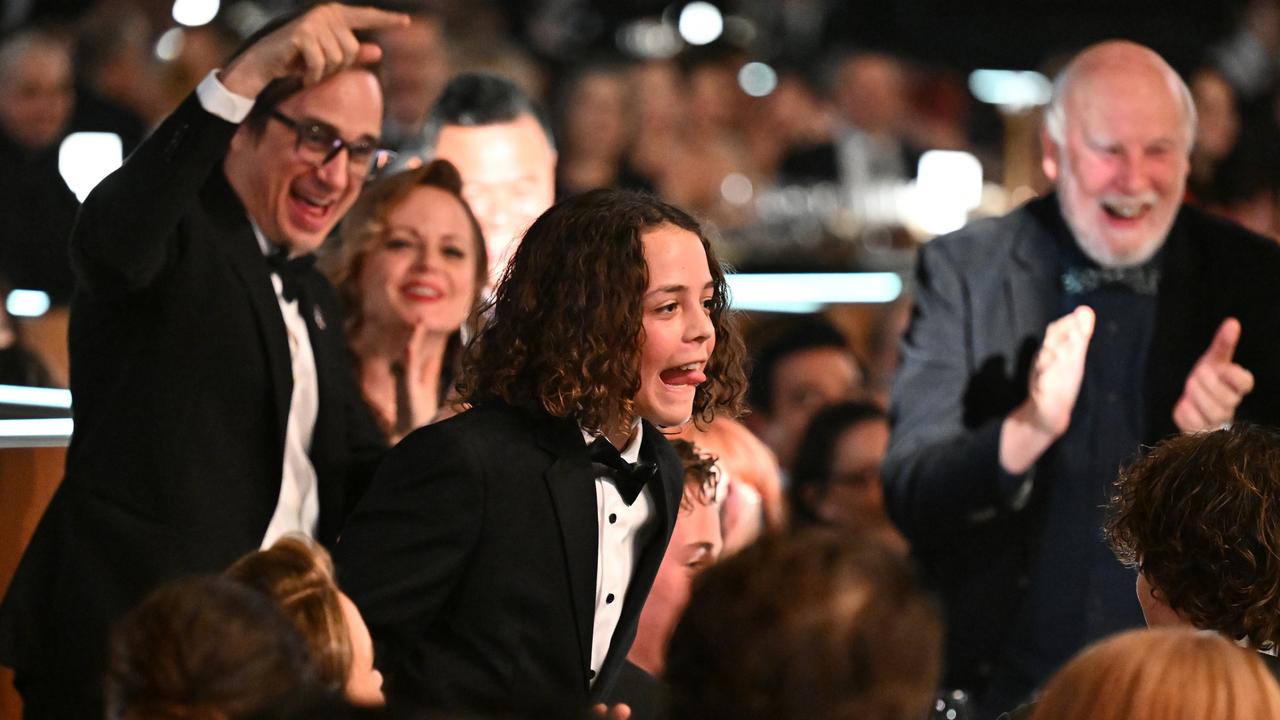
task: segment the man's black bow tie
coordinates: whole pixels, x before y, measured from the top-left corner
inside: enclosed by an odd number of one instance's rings
[[[1068,295],[1075,295],[1091,292],[1103,286],[1121,286],[1143,295],[1155,295],[1159,289],[1160,269],[1148,265],[1132,267],[1089,267],[1079,266],[1070,268],[1062,274],[1063,288]]]
[[[315,256],[309,253],[295,258],[289,258],[287,248],[278,246],[265,257],[272,272],[281,277],[282,287],[281,293],[286,302],[291,301],[299,297],[301,289],[301,277],[314,266]]]
[[[646,484],[657,475],[657,464],[650,462],[642,462],[630,463],[623,459],[617,449],[603,436],[599,436],[588,447],[589,455],[598,476],[607,476],[614,480],[616,486],[625,503],[630,506],[639,495]]]

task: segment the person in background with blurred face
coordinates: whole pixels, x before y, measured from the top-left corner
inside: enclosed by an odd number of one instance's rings
[[[310,257],[349,208],[379,159],[382,95],[373,68],[381,52],[356,34],[404,24],[406,15],[329,3],[272,20],[219,70],[211,73],[116,172],[104,179],[85,200],[69,244],[78,283],[71,310],[69,341],[77,419],[63,481],[42,519],[0,609],[0,662],[14,667],[29,717],[101,717],[101,675],[107,626],[154,587],[177,576],[220,571],[243,554],[294,531],[330,544],[386,448],[346,365],[340,304],[332,287],[312,266]]]
[[[880,470],[889,442],[889,423],[883,409],[866,402],[850,401],[828,406],[814,414],[800,442],[798,457],[788,490],[792,532],[814,525],[849,528],[881,536],[886,545],[906,553],[907,543],[889,520],[885,510]]]
[[[72,61],[69,45],[62,39],[40,30],[28,30],[9,39],[0,48],[0,129],[11,139],[31,152],[43,150],[61,138],[69,122],[74,105]]]
[[[904,339],[890,410],[894,429],[883,470],[887,508],[949,603],[949,685],[970,690],[982,718],[1010,709],[1085,644],[1143,622],[1130,570],[1117,561],[1100,532],[1117,470],[1162,437],[1213,429],[1236,420],[1280,423],[1280,246],[1183,203],[1197,121],[1191,93],[1171,67],[1152,50],[1123,40],[1090,46],[1074,58],[1057,80],[1042,132],[1042,166],[1057,190],[1000,218],[984,220],[929,243],[918,256],[912,320]]]
[[[455,168],[448,161],[436,160],[422,167],[398,173],[369,186],[342,226],[340,255],[332,276],[347,309],[347,333],[356,360],[364,397],[392,441],[430,421],[448,398],[463,343],[463,328],[478,307],[487,275],[486,249],[479,225],[460,193],[462,183]]]
[[[796,459],[797,447],[812,415],[824,406],[862,397],[864,375],[844,335],[823,316],[815,315],[785,320],[762,337],[754,354],[749,399],[753,411],[744,421],[776,453],[781,467],[789,474]]]
[[[417,142],[429,111],[440,95],[452,74],[452,63],[446,37],[443,17],[427,13],[414,13],[410,25],[381,31],[377,39],[384,52],[381,68],[386,107],[382,138],[385,146],[397,150]]]
[[[71,47],[65,38],[41,29],[26,29],[0,42],[0,166],[4,169],[0,177],[0,274],[14,287],[44,291],[57,306],[69,302],[74,282],[66,242],[72,227],[79,204],[59,169],[59,145],[68,132],[75,104]]]
[[[478,219],[487,244],[491,287],[500,278],[524,232],[555,201],[555,173],[557,152],[548,121],[542,110],[510,80],[489,74],[463,74],[450,81],[428,116],[419,145],[406,150],[406,167],[433,158],[446,159],[458,168],[463,180],[463,194]]]

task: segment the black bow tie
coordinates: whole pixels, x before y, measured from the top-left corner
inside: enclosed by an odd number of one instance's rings
[[[613,480],[625,503],[630,506],[640,494],[646,484],[656,476],[658,468],[656,464],[651,462],[642,462],[630,463],[623,459],[617,449],[605,437],[600,436],[588,446],[589,455],[598,476],[605,476]]]
[[[315,257],[312,253],[293,258],[289,258],[287,249],[281,246],[277,246],[265,257],[272,272],[280,277],[282,285],[281,294],[287,302],[299,297],[302,289],[301,277],[314,266]]]
[[[1114,268],[1110,267],[1090,267],[1078,266],[1067,269],[1062,276],[1063,288],[1068,295],[1086,294],[1106,285],[1124,287],[1143,295],[1156,295],[1160,278],[1160,269],[1149,266],[1143,266]]]

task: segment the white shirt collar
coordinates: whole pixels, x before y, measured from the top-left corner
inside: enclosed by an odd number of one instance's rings
[[[630,463],[634,463],[638,461],[643,435],[643,427],[638,419],[634,422],[632,434],[626,445],[620,450],[620,454],[623,459]],[[580,427],[580,430],[585,444],[589,445],[601,434],[597,433],[591,433]]]

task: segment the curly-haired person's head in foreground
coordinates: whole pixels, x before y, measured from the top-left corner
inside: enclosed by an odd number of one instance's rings
[[[1280,430],[1240,423],[1222,430],[1171,437],[1119,475],[1106,531],[1119,558],[1137,568],[1137,594],[1149,626],[1188,624],[1197,628],[1217,631],[1233,639],[1246,639],[1253,647],[1266,647],[1280,641]]]
[[[665,678],[672,689],[672,716],[680,720],[729,716],[746,720],[782,720],[820,718],[835,720],[915,720],[926,716],[934,697],[940,669],[942,624],[937,606],[906,559],[870,534],[819,529],[794,536],[769,536],[707,570],[696,580],[691,600],[670,642]]]

